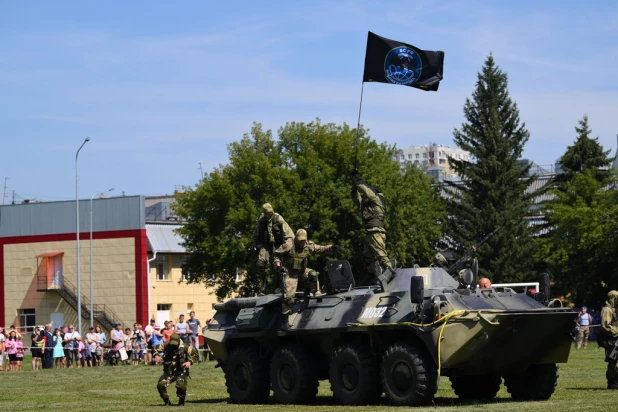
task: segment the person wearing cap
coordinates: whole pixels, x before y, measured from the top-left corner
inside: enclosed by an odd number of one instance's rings
[[[359,174],[355,169],[352,174],[353,186],[351,193],[352,200],[359,209],[366,233],[363,252],[363,258],[368,272],[378,277],[382,274],[374,272],[376,271],[374,263],[378,261],[382,269],[393,271],[391,262],[387,255],[386,246],[386,233],[384,220],[386,212],[384,198],[381,192],[377,187],[368,185]]]
[[[291,309],[299,281],[306,294],[317,289],[318,272],[308,267],[308,259],[311,255],[328,253],[334,250],[341,251],[340,247],[331,245],[323,246],[318,245],[308,240],[306,230],[300,228],[296,233],[294,240],[291,244],[284,244],[275,251],[274,256],[274,262],[278,274],[283,274],[284,300],[282,307],[283,314],[287,314],[291,313]]]
[[[274,251],[284,244],[291,244],[294,234],[290,227],[286,222],[283,217],[276,213],[270,203],[265,203],[262,207],[262,213],[257,220],[257,226],[254,232],[251,249],[257,249],[257,268],[263,280],[261,291],[264,293],[268,285],[267,281],[269,266],[272,262]]]
[[[159,378],[157,389],[166,406],[171,406],[170,400],[167,391],[167,387],[174,382],[176,383],[176,393],[178,397],[178,406],[183,406],[185,401],[190,366],[198,362],[198,356],[196,351],[189,345],[184,344],[177,333],[170,335],[170,340],[157,346],[156,350],[160,353],[163,359],[163,375]]]
[[[606,361],[608,365],[606,373],[607,385],[607,389],[618,390],[618,364],[616,359],[610,358],[610,355],[616,347],[618,338],[618,291],[612,290],[608,293],[606,302],[601,312],[601,322],[599,336],[599,345],[605,348]]]
[[[586,348],[589,338],[590,325],[593,323],[592,317],[587,312],[587,307],[583,306],[578,316],[577,321],[577,326],[579,327],[579,331],[577,345],[577,349]]]

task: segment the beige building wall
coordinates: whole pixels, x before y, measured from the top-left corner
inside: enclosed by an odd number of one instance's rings
[[[63,252],[62,269],[64,279],[77,286],[76,241],[54,241],[52,242],[30,243],[4,245],[5,285],[5,325],[19,324],[19,309],[36,309],[36,324],[45,324],[50,322],[53,313],[63,313],[65,324],[73,323],[77,327],[77,312],[64,301],[56,291],[37,292],[37,268],[44,259],[35,256],[47,252]],[[135,238],[98,239],[93,241],[93,295],[95,304],[105,304],[118,316],[125,325],[131,326],[135,322],[136,308],[135,285]],[[81,287],[82,295],[89,299],[90,289],[90,241],[80,241]],[[82,335],[88,331],[89,319],[82,318]]]
[[[181,265],[182,255],[166,254],[157,254],[157,258],[150,263],[150,299],[149,316],[155,318],[159,323],[163,318],[163,313],[157,313],[158,305],[169,305],[169,320],[177,321],[180,314],[185,314],[185,319],[189,319],[189,311],[194,310],[203,327],[208,319],[212,318],[215,312],[213,307],[217,300],[213,288],[208,288],[203,284],[188,284],[184,282],[180,283],[182,276]],[[157,268],[158,264],[163,264],[164,271],[167,275],[167,280],[157,279]],[[149,260],[153,256],[149,254]]]

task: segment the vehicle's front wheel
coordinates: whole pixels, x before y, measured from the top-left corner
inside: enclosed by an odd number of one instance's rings
[[[316,395],[319,383],[317,369],[315,363],[306,351],[301,346],[292,344],[283,346],[277,349],[273,356],[270,368],[270,380],[275,398],[279,403],[288,404],[307,404],[312,402]]]
[[[346,405],[364,405],[376,402],[379,398],[382,391],[380,383],[379,368],[379,359],[371,353],[369,345],[349,344],[344,344],[336,350],[331,360],[330,365],[329,377],[334,397],[339,404]]]
[[[389,347],[382,358],[381,375],[383,389],[390,402],[394,405],[401,405],[414,406],[425,405],[431,402],[437,390],[437,367],[431,358],[421,349],[407,342],[398,342]]]
[[[235,348],[229,353],[229,358],[224,367],[225,377],[227,389],[232,403],[243,404],[252,404],[267,403],[270,392],[270,388],[268,370],[268,359],[260,357],[259,347],[252,345],[243,345]]]
[[[504,377],[505,386],[513,399],[522,401],[525,400],[548,400],[554,392],[557,385],[557,381],[559,376],[558,371],[559,367],[555,364],[540,364],[538,365],[531,365],[523,374],[507,376]]]
[[[500,387],[502,380],[500,375],[484,375],[480,376],[474,376],[452,377],[450,379],[452,388],[457,396],[462,400],[490,400],[496,397]]]

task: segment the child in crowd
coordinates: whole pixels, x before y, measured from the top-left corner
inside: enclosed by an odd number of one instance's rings
[[[77,345],[78,345],[78,355],[79,361],[78,361],[81,366],[81,367],[85,367],[86,358],[86,354],[85,350],[86,346],[85,346],[83,341],[79,341]]]
[[[124,362],[122,363],[129,364],[132,359],[133,346],[132,345],[132,333],[130,328],[126,328],[125,331],[124,342],[124,346],[128,357],[126,361],[122,361]]]
[[[140,345],[139,338],[135,337],[131,340],[132,356],[132,365],[136,367],[139,363],[139,361],[142,349]]]
[[[16,350],[16,362],[15,367],[16,365],[16,371],[21,371],[23,367],[24,348],[21,335],[17,335]]]

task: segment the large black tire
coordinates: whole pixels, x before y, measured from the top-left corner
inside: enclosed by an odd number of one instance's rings
[[[366,345],[349,344],[345,344],[336,349],[330,363],[329,378],[334,398],[339,403],[343,405],[365,405],[375,403],[380,398],[382,391],[380,383],[379,368],[379,359],[371,353],[370,347]]]
[[[281,347],[274,353],[270,367],[270,380],[275,399],[280,403],[285,404],[308,404],[313,401],[317,393],[319,383],[317,366],[312,358],[301,346],[292,344]]]
[[[234,348],[230,353],[224,368],[227,389],[232,403],[243,404],[254,404],[267,403],[270,392],[270,387],[268,370],[269,360],[266,358],[261,358],[259,347],[251,345],[244,345]]]
[[[431,358],[421,349],[411,344],[403,342],[398,342],[389,347],[382,358],[381,372],[382,386],[384,391],[391,404],[401,406],[417,406],[429,404],[433,399],[437,390],[437,367]]]
[[[558,371],[558,366],[555,364],[542,364],[538,365],[531,365],[523,374],[504,377],[505,386],[513,399],[521,401],[530,400],[548,400],[554,392],[557,385],[557,381],[559,376]]]
[[[502,379],[500,375],[484,375],[480,376],[474,376],[452,377],[450,379],[452,388],[457,396],[462,400],[490,400],[496,397],[501,385]]]

